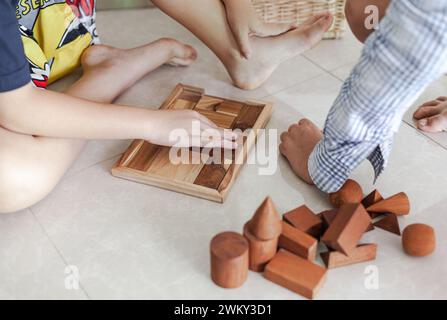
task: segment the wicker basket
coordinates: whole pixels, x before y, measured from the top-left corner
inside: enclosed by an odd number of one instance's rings
[[[331,12],[334,17],[334,23],[330,30],[325,34],[325,39],[336,39],[341,37],[344,31],[345,17],[344,12],[345,0],[265,0],[252,0],[253,3],[257,11],[265,22],[283,22],[285,23],[296,22],[300,23],[316,13],[323,12]]]

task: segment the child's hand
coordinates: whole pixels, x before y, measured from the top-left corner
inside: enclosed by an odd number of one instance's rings
[[[150,120],[150,132],[147,140],[154,144],[166,146],[187,147],[204,147],[213,148],[220,147],[228,149],[234,149],[238,147],[236,141],[237,135],[230,130],[226,130],[219,128],[207,118],[196,112],[191,110],[159,110],[152,113]]]
[[[222,0],[226,8],[228,22],[242,54],[247,59],[249,59],[251,55],[251,48],[249,38],[251,35],[263,37],[275,36],[281,34],[297,27],[297,24],[266,23],[260,20],[257,13],[252,4],[251,0]]]

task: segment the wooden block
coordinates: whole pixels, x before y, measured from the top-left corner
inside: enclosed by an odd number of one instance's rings
[[[334,251],[329,251],[321,253],[322,259],[328,269],[336,268],[349,265],[360,263],[368,261],[375,260],[377,251],[377,244],[363,244],[356,247],[349,256],[347,256],[340,252]]]
[[[274,257],[277,251],[278,241],[278,237],[268,240],[261,240],[256,237],[251,233],[250,228],[250,222],[247,222],[244,226],[243,233],[248,241],[249,245],[249,269],[255,272],[263,272],[267,263]]]
[[[182,89],[180,95],[179,93],[178,99],[187,100],[194,103],[195,104],[199,102],[202,97],[204,90],[202,89],[184,85],[182,85]]]
[[[365,208],[367,208],[380,201],[384,199],[378,190],[374,190],[367,196],[362,200],[362,204],[363,204]],[[384,213],[367,212],[370,214],[370,215],[372,219],[374,219],[380,216],[384,215]]]
[[[323,284],[326,276],[326,269],[320,266],[308,261],[285,250],[281,249],[274,258],[267,266],[264,273],[265,278],[277,284],[295,292],[309,299],[314,299],[317,293]]]
[[[327,210],[320,213],[319,216],[321,217],[322,221],[322,227],[323,235],[328,228],[334,219],[338,212],[338,210],[337,209],[333,209],[331,210]]]
[[[198,112],[201,114],[206,117],[217,125],[218,127],[226,129],[232,129],[233,127],[234,122],[236,118],[235,116],[225,114],[212,111],[196,109],[194,110]]]
[[[203,186],[209,188],[215,189],[217,190],[225,176],[226,172],[225,168],[221,165],[209,164],[211,165],[204,165],[194,182],[194,184]]]
[[[243,131],[247,130],[248,129],[253,128],[262,110],[259,106],[244,105],[234,123],[233,128],[234,130],[239,129]]]
[[[427,256],[434,252],[436,245],[436,238],[434,229],[430,226],[425,224],[413,224],[408,226],[403,230],[402,239],[402,243],[404,251],[409,255],[419,257]]]
[[[333,249],[348,255],[356,248],[359,241],[371,223],[370,217],[364,208],[360,203],[355,204],[349,203],[342,206],[322,238],[322,241],[328,246]]]
[[[250,232],[257,238],[261,240],[268,240],[279,237],[281,233],[281,222],[279,214],[276,209],[274,204],[270,197],[267,197],[256,211],[250,222]]]
[[[160,147],[158,146],[142,140],[140,140],[141,145],[138,149],[138,154],[131,158],[131,160],[126,164],[129,168],[142,171],[147,171],[153,160],[155,155]]]
[[[397,216],[393,214],[387,214],[385,217],[378,221],[374,223],[374,226],[378,228],[382,229],[400,236],[402,234],[401,233]]]
[[[210,245],[211,265],[211,279],[219,286],[225,288],[235,288],[241,286],[246,281],[248,274],[249,248],[248,241],[240,234],[233,232],[225,232],[215,236],[212,240]]]
[[[399,216],[402,215],[408,215],[410,211],[410,203],[407,195],[403,191],[389,198],[380,201],[368,207],[367,206],[367,211],[377,213],[392,213]]]
[[[240,112],[244,105],[239,102],[230,100],[225,100],[217,106],[215,107],[215,111],[219,113],[221,113],[234,116],[238,116],[239,112]]]
[[[321,218],[313,213],[305,204],[291,211],[284,214],[282,218],[296,228],[300,230],[309,234],[315,238],[319,238],[321,236],[322,228],[322,222]]]
[[[202,110],[211,111],[215,112],[217,107],[218,106],[223,102],[226,100],[219,98],[205,95],[201,97],[201,98],[197,103],[195,107],[196,112],[197,111]]]
[[[340,208],[343,204],[350,203],[360,203],[363,196],[363,192],[361,186],[355,181],[350,179],[346,181],[346,182],[339,191],[329,194],[329,199],[332,205],[336,208]]]
[[[316,257],[318,241],[314,238],[308,234],[294,227],[283,221],[282,224],[282,232],[279,238],[278,246],[291,252],[305,259],[310,261],[314,261]]]

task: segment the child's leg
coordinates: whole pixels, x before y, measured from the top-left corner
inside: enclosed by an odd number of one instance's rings
[[[423,131],[435,133],[436,132],[447,131],[447,97],[440,97],[436,100],[432,101],[426,103],[419,107],[417,111],[414,113],[414,117],[418,122],[418,128]]]
[[[382,19],[385,14],[391,0],[347,0],[345,10],[346,18],[351,29],[353,33],[357,38],[360,42],[365,42],[367,38],[374,30],[370,30],[366,28],[365,23],[366,19],[370,13],[365,13],[365,10],[368,6],[373,5],[378,9],[379,15],[379,19]]]
[[[28,136],[15,133],[0,127],[0,213],[13,212],[26,208],[38,202],[51,192],[71,165],[85,145],[85,141]],[[137,49],[121,50],[103,46],[96,46],[88,48],[83,56],[84,76],[65,93],[70,95],[98,102],[110,103],[129,87],[150,71],[165,63],[174,63],[186,65],[193,61],[196,54],[193,48],[172,40],[163,39]]]
[[[163,11],[183,25],[204,42],[217,56],[225,66],[236,86],[245,89],[253,89],[263,84],[281,63],[309,49],[320,41],[322,37],[332,23],[332,19],[325,19],[321,16],[317,19],[309,20],[307,24],[279,36],[266,38],[252,37],[252,56],[249,60],[243,59],[227,21],[225,8],[220,0],[154,0],[153,2]]]

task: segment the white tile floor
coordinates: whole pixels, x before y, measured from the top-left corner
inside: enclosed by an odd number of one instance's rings
[[[252,273],[244,286],[233,291],[217,288],[209,278],[208,244],[213,235],[224,230],[239,230],[265,196],[270,194],[282,212],[305,203],[318,212],[329,207],[326,196],[296,179],[281,156],[276,174],[268,177],[258,175],[256,166],[245,166],[227,202],[221,205],[114,178],[110,174],[111,167],[130,141],[92,141],[53,193],[42,202],[23,212],[0,217],[0,298],[8,299],[25,298],[103,299],[108,298],[201,299],[301,299],[297,295],[265,280],[261,275]],[[192,44],[200,51],[199,62],[187,69],[161,68],[142,80],[119,99],[119,103],[141,106],[158,106],[178,82],[205,87],[209,93],[238,98],[261,98],[274,101],[277,108],[268,127],[282,130],[303,115],[323,126],[326,114],[342,83],[360,54],[361,47],[349,33],[341,41],[326,41],[315,49],[281,67],[263,87],[250,93],[232,87],[224,70],[212,53],[191,34],[156,10],[149,10],[98,13],[98,26],[104,43],[122,47],[136,46],[163,36],[171,36]],[[386,196],[404,190],[412,200],[412,215],[401,220],[402,227],[414,222],[433,224],[437,232],[438,249],[431,257],[420,259],[410,258],[402,252],[399,237],[378,230],[365,236],[364,241],[375,242],[379,245],[378,259],[374,262],[329,271],[327,280],[318,297],[322,299],[340,299],[415,298],[428,299],[447,298],[447,227],[445,216],[447,209],[447,134],[426,136],[414,129],[409,111],[396,138],[395,147],[388,169],[376,185]],[[82,284],[77,291],[65,289],[66,266],[77,266]],[[368,191],[372,189],[372,169],[365,162],[353,175]],[[379,290],[365,288],[365,267],[375,265],[379,271]],[[447,82],[445,78],[435,82],[419,101],[447,94]],[[61,90],[73,81],[74,76],[57,83],[55,87]]]

